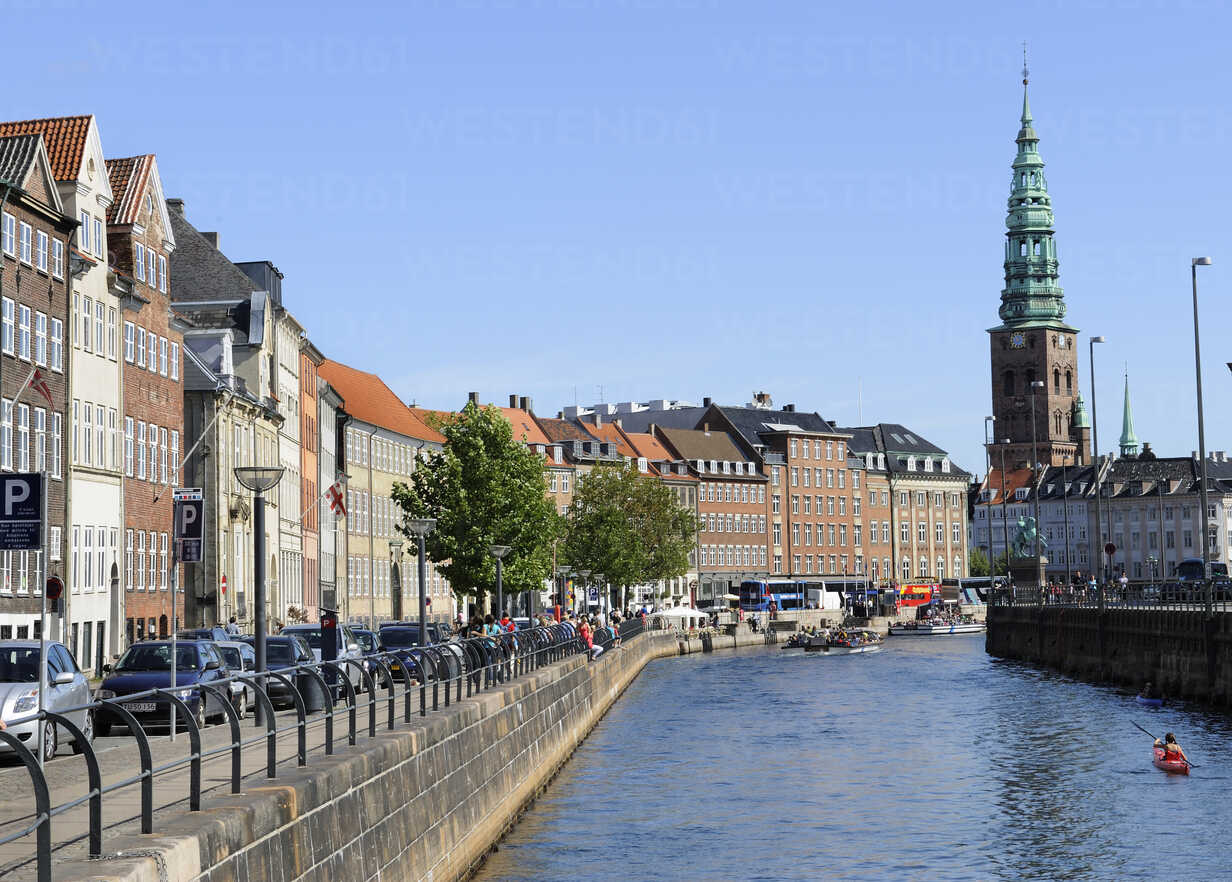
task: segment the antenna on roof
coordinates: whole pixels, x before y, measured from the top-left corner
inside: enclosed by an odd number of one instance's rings
[[[600,404],[605,403],[604,395],[605,387],[601,384],[597,384],[596,386],[598,393],[599,400]]]

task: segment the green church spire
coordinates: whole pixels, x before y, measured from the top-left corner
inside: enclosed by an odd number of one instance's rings
[[[1139,443],[1134,430],[1127,371],[1126,371],[1124,390],[1123,427],[1119,442],[1121,456],[1125,458],[1136,457],[1139,449]]]
[[[1038,151],[1038,137],[1034,131],[1028,93],[1028,71],[1024,63],[1023,76],[1023,105],[1020,128],[1016,140],[1018,151],[1012,166],[1013,174],[1008,204],[1005,261],[1005,287],[1002,292],[999,314],[1006,327],[1058,326],[1066,311],[1062,289],[1059,284],[1057,255],[1054,239],[1054,219],[1044,171],[1044,163]]]
[[[1079,392],[1072,407],[1071,420],[1072,426],[1076,429],[1090,429],[1090,424],[1089,419],[1085,409],[1085,405],[1080,391]]]

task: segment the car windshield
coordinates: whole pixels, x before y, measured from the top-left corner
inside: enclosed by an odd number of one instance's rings
[[[0,682],[11,683],[29,683],[38,682],[38,667],[39,649],[35,647],[6,647],[0,651]]]
[[[322,647],[322,636],[320,628],[296,628],[292,630],[288,629],[283,632],[302,638],[307,641],[310,647],[315,650],[320,650]]]
[[[370,632],[355,632],[356,641],[364,652],[372,652],[377,650],[375,636]]]
[[[137,644],[130,648],[121,658],[114,669],[118,672],[170,671],[171,648],[170,644]],[[195,646],[178,646],[176,652],[176,670],[195,671],[198,667],[197,651]]]
[[[269,641],[266,646],[266,652],[267,666],[288,666],[294,663],[291,644],[288,642],[277,642]]]
[[[419,645],[419,631],[417,627],[387,627],[380,630],[381,639],[387,647],[407,647]]]
[[[222,655],[224,660],[228,667],[234,670],[242,670],[242,659],[239,649],[235,647],[217,647]]]

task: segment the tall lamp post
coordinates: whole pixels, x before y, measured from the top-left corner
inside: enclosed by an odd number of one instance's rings
[[[595,573],[596,591],[596,605],[598,610],[602,613],[603,605],[603,597],[606,587],[604,573]],[[588,612],[589,610],[589,602],[588,604]]]
[[[1106,342],[1104,336],[1092,336],[1089,341],[1089,360],[1091,380],[1091,413],[1094,454],[1094,478],[1096,523],[1095,538],[1095,560],[1099,561],[1100,577],[1097,581],[1097,596],[1098,608],[1102,613],[1105,603],[1103,586],[1106,575],[1104,563],[1104,548],[1101,513],[1101,477],[1102,469],[1100,449],[1098,443],[1098,430],[1094,357],[1094,344]]]
[[[1200,345],[1197,279],[1196,271],[1198,266],[1209,266],[1213,263],[1211,257],[1196,257],[1191,260],[1192,291],[1194,324],[1194,340],[1197,410],[1199,450],[1201,469],[1200,502],[1201,506],[1203,577],[1206,583],[1204,595],[1204,613],[1209,617],[1212,613],[1213,594],[1210,573],[1210,547],[1208,521],[1207,479],[1207,469],[1204,436],[1204,424]]]
[[[403,621],[403,598],[401,572],[400,568],[403,542],[399,539],[394,539],[389,541],[391,564],[391,595],[392,617],[394,621]]]
[[[1010,572],[1010,556],[1008,536],[1008,522],[1006,480],[1006,464],[1005,457],[1007,448],[1010,443],[1010,439],[1003,439],[1001,443],[1000,457],[1001,461],[1001,502],[1003,526],[1003,540],[1005,552],[1007,571],[1007,582],[1011,581]]]
[[[1070,455],[1065,453],[1062,464],[1062,491],[1063,513],[1064,517],[1063,526],[1065,541],[1066,577],[1066,590],[1070,590],[1072,586],[1071,555],[1068,514],[1068,499],[1067,466]]]
[[[262,674],[267,670],[266,631],[265,504],[264,494],[274,488],[285,474],[282,466],[243,466],[234,468],[234,474],[239,483],[254,494],[253,508],[254,555],[253,566],[254,614],[256,673]],[[255,719],[258,725],[264,723],[264,711],[259,703],[255,711]]]
[[[512,549],[508,546],[492,544],[488,548],[488,552],[496,561],[496,601],[498,618],[504,613],[502,575],[502,560],[508,553]]]
[[[564,607],[564,592],[567,586],[568,575],[572,570],[571,566],[563,565],[556,568],[556,572],[559,578],[558,590],[556,594],[556,605],[558,609]]]
[[[1036,380],[1031,383],[1032,435],[1032,470],[1034,506],[1033,506],[1035,526],[1034,556],[1037,562],[1040,557],[1040,538],[1039,487],[1040,481],[1039,470],[1040,466],[1037,449],[1036,412],[1036,391],[1045,388],[1045,382]]]
[[[996,416],[985,416],[984,421],[985,427],[984,444],[986,455],[986,483],[989,491],[991,491],[991,453],[990,426],[995,427]],[[991,494],[985,509],[988,515],[987,524],[990,554],[990,586],[995,586],[995,546],[992,540]]]
[[[583,591],[588,591],[589,581],[592,571],[587,569],[578,570],[578,575],[580,578],[580,585]],[[577,612],[577,599],[575,594],[574,603],[574,612]]]
[[[427,645],[426,624],[426,561],[425,538],[436,527],[436,520],[429,518],[409,519],[405,524],[406,529],[416,537],[417,543],[419,589],[418,596],[419,630],[419,645]]]

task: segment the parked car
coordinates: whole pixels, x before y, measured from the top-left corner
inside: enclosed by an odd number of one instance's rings
[[[186,705],[200,727],[204,726],[209,718],[222,716],[225,712],[215,694],[194,688],[199,684],[225,679],[230,674],[213,640],[176,640],[175,651],[176,694]],[[135,642],[120,658],[114,666],[104,665],[105,678],[94,696],[97,700],[119,698],[157,688],[171,689],[172,642],[168,640]],[[171,702],[166,696],[146,696],[135,701],[125,702],[124,706],[144,728],[169,726]],[[123,718],[103,705],[96,709],[94,725],[98,735],[106,736],[114,725],[125,725]]]
[[[306,641],[316,661],[321,661],[321,651],[323,643],[322,632],[320,624],[290,624],[281,630],[279,634],[298,636]],[[354,634],[349,626],[340,623],[336,629],[336,659],[340,661],[344,659],[351,659],[361,662],[363,654]],[[364,678],[356,665],[344,665],[347,675],[357,690],[363,690]]]
[[[303,664],[310,664],[316,661],[307,642],[300,636],[289,634],[267,636],[266,641],[266,669],[275,671]],[[266,688],[271,702],[276,708],[294,706],[292,694],[287,685],[277,678],[268,678]],[[250,645],[255,645],[255,636],[247,635],[240,641]],[[288,674],[288,678],[295,682],[297,678]],[[305,684],[301,682],[296,687],[302,689]]]
[[[421,680],[418,663],[408,650],[422,645],[420,640],[418,623],[383,623],[379,629],[380,638],[387,651],[395,657],[388,662],[392,674],[397,678],[401,678],[402,667],[405,665],[413,678],[417,681]]]
[[[189,629],[182,629],[176,632],[177,641],[185,639],[192,640],[202,639],[206,640],[223,641],[232,640],[235,635],[231,635],[227,633],[224,627],[215,625],[210,627]]]
[[[36,640],[0,640],[0,718],[5,721],[8,732],[27,744],[35,752],[39,723],[35,720],[15,724],[11,720],[29,715],[38,710],[38,694],[40,642]],[[67,649],[61,643],[49,641],[47,645],[48,655],[45,708],[56,712],[88,704],[90,699],[88,681]],[[68,736],[66,732],[52,722],[46,722],[43,749],[44,759],[50,759],[55,755],[61,735]],[[88,741],[93,741],[93,717],[87,710],[76,710],[66,714],[72,722],[80,728]],[[12,751],[7,744],[0,742],[0,754]],[[73,741],[73,753],[81,753],[84,747]]]
[[[255,670],[255,649],[251,644],[238,640],[217,641],[217,647],[228,669],[228,676],[234,676],[239,673],[249,672]],[[231,684],[232,703],[240,720],[246,716],[247,710],[256,700],[254,687],[236,679]]]

